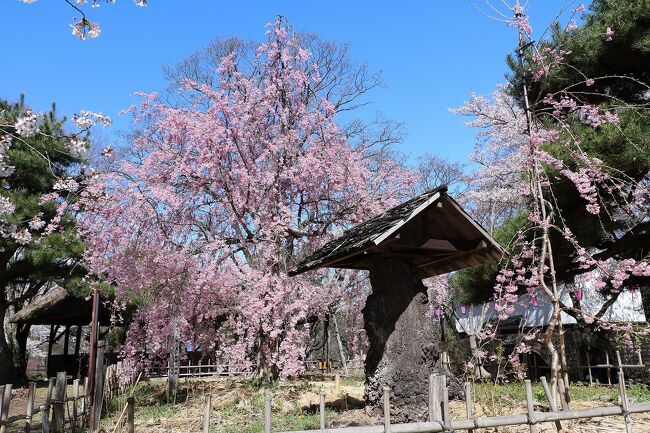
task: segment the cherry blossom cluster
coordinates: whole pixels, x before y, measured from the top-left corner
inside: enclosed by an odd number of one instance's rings
[[[77,37],[82,40],[89,38],[94,39],[100,36],[101,30],[99,24],[87,18],[81,7],[89,3],[88,0],[74,0],[74,3],[68,0],[63,0],[71,7],[81,14],[81,18],[75,18],[73,24],[69,24],[72,30],[72,35]],[[147,6],[148,0],[134,0],[134,3],[138,6],[143,7]],[[93,0],[90,2],[92,8],[100,7],[103,2],[98,0]],[[31,4],[36,2],[38,0],[18,0],[24,3]],[[116,0],[105,0],[104,3],[114,4]]]
[[[30,144],[29,140],[41,134],[44,139],[58,139],[64,141],[71,156],[81,159],[89,146],[87,139],[81,138],[81,134],[87,131],[98,123],[106,126],[110,124],[110,118],[102,114],[88,111],[83,111],[74,116],[75,123],[80,129],[71,135],[52,137],[41,132],[41,125],[44,120],[43,113],[36,113],[29,109],[25,109],[15,120],[5,117],[0,120],[0,177],[7,178],[14,174],[15,168],[7,162],[6,152],[10,149],[14,141],[18,140],[30,149],[34,149],[34,154],[45,159],[47,156],[35,150]],[[6,238],[10,238],[20,245],[26,245],[42,234],[48,234],[58,229],[60,221],[68,206],[66,200],[63,195],[70,192],[75,192],[80,188],[77,180],[67,177],[59,178],[54,184],[52,192],[41,197],[41,204],[50,201],[57,202],[57,212],[54,218],[47,223],[42,220],[42,212],[19,224],[8,222],[15,211],[15,206],[7,196],[0,196],[0,235]]]

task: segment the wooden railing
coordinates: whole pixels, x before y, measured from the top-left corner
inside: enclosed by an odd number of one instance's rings
[[[542,383],[550,409],[547,413],[535,410],[533,399],[531,380],[524,381],[526,397],[527,413],[489,417],[474,417],[472,397],[473,393],[472,384],[467,382],[465,386],[466,419],[451,419],[448,392],[445,375],[431,375],[429,382],[429,418],[427,422],[404,423],[392,424],[391,419],[390,388],[384,387],[383,404],[384,421],[382,425],[335,428],[326,428],[325,401],[325,391],[320,392],[320,429],[283,432],[284,433],[314,433],[318,432],[335,433],[402,433],[449,432],[466,430],[470,433],[482,429],[521,425],[528,425],[531,433],[538,433],[540,423],[553,422],[560,432],[562,421],[609,416],[622,416],[628,433],[632,433],[631,414],[650,412],[650,404],[631,404],[627,396],[624,373],[618,372],[619,406],[597,407],[574,410],[558,410],[555,399],[544,377],[542,377]],[[264,423],[264,433],[272,433],[272,396],[266,395],[263,415]]]

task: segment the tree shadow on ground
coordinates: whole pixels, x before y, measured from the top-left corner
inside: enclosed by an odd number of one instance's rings
[[[363,409],[365,406],[365,401],[351,396],[346,395],[341,397],[334,401],[330,401],[326,402],[325,407],[336,412],[344,412],[350,410],[359,409]],[[307,414],[317,414],[319,411],[319,404],[311,404],[308,406],[303,406],[302,411]]]

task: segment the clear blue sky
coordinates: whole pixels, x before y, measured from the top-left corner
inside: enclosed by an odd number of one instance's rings
[[[76,13],[62,0],[40,0],[30,5],[14,0],[0,0],[0,38],[3,42],[2,64],[0,68],[0,97],[13,100],[25,92],[28,104],[37,110],[46,110],[54,100],[61,114],[87,109],[101,112],[115,118],[108,137],[127,127],[127,120],[118,116],[119,111],[137,101],[132,92],[162,90],[165,86],[160,65],[177,62],[216,37],[238,36],[247,39],[264,39],[264,25],[280,13],[286,16],[297,30],[315,32],[328,39],[351,43],[354,60],[367,63],[372,70],[383,72],[386,88],[374,92],[369,110],[405,123],[408,136],[398,149],[413,157],[429,152],[458,161],[465,161],[473,147],[475,131],[463,126],[462,119],[448,112],[448,108],[461,106],[471,92],[489,94],[507,71],[504,58],[515,42],[515,31],[503,23],[488,19],[465,0],[407,1],[385,0],[325,1],[283,1],[150,0],[148,8],[141,8],[126,0],[94,9],[86,8],[90,19],[98,22],[103,30],[97,40],[80,41],[71,35],[69,24]],[[532,0],[529,13],[536,31],[541,30],[567,2],[558,0]]]

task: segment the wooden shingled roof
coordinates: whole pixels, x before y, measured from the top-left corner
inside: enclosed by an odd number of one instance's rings
[[[446,186],[441,186],[420,195],[361,223],[347,231],[340,237],[329,242],[302,261],[289,275],[294,275],[322,267],[364,269],[368,267],[369,259],[377,256],[402,258],[412,261],[418,268],[423,278],[448,272],[500,259],[505,253],[501,246],[448,195]]]
[[[28,323],[34,325],[86,325],[90,323],[92,315],[92,300],[75,296],[63,287],[58,286],[53,288],[45,294],[36,298],[27,306],[20,310],[10,318],[10,322],[19,323]],[[110,312],[100,301],[99,310],[99,322],[103,325],[109,325],[111,316]]]

